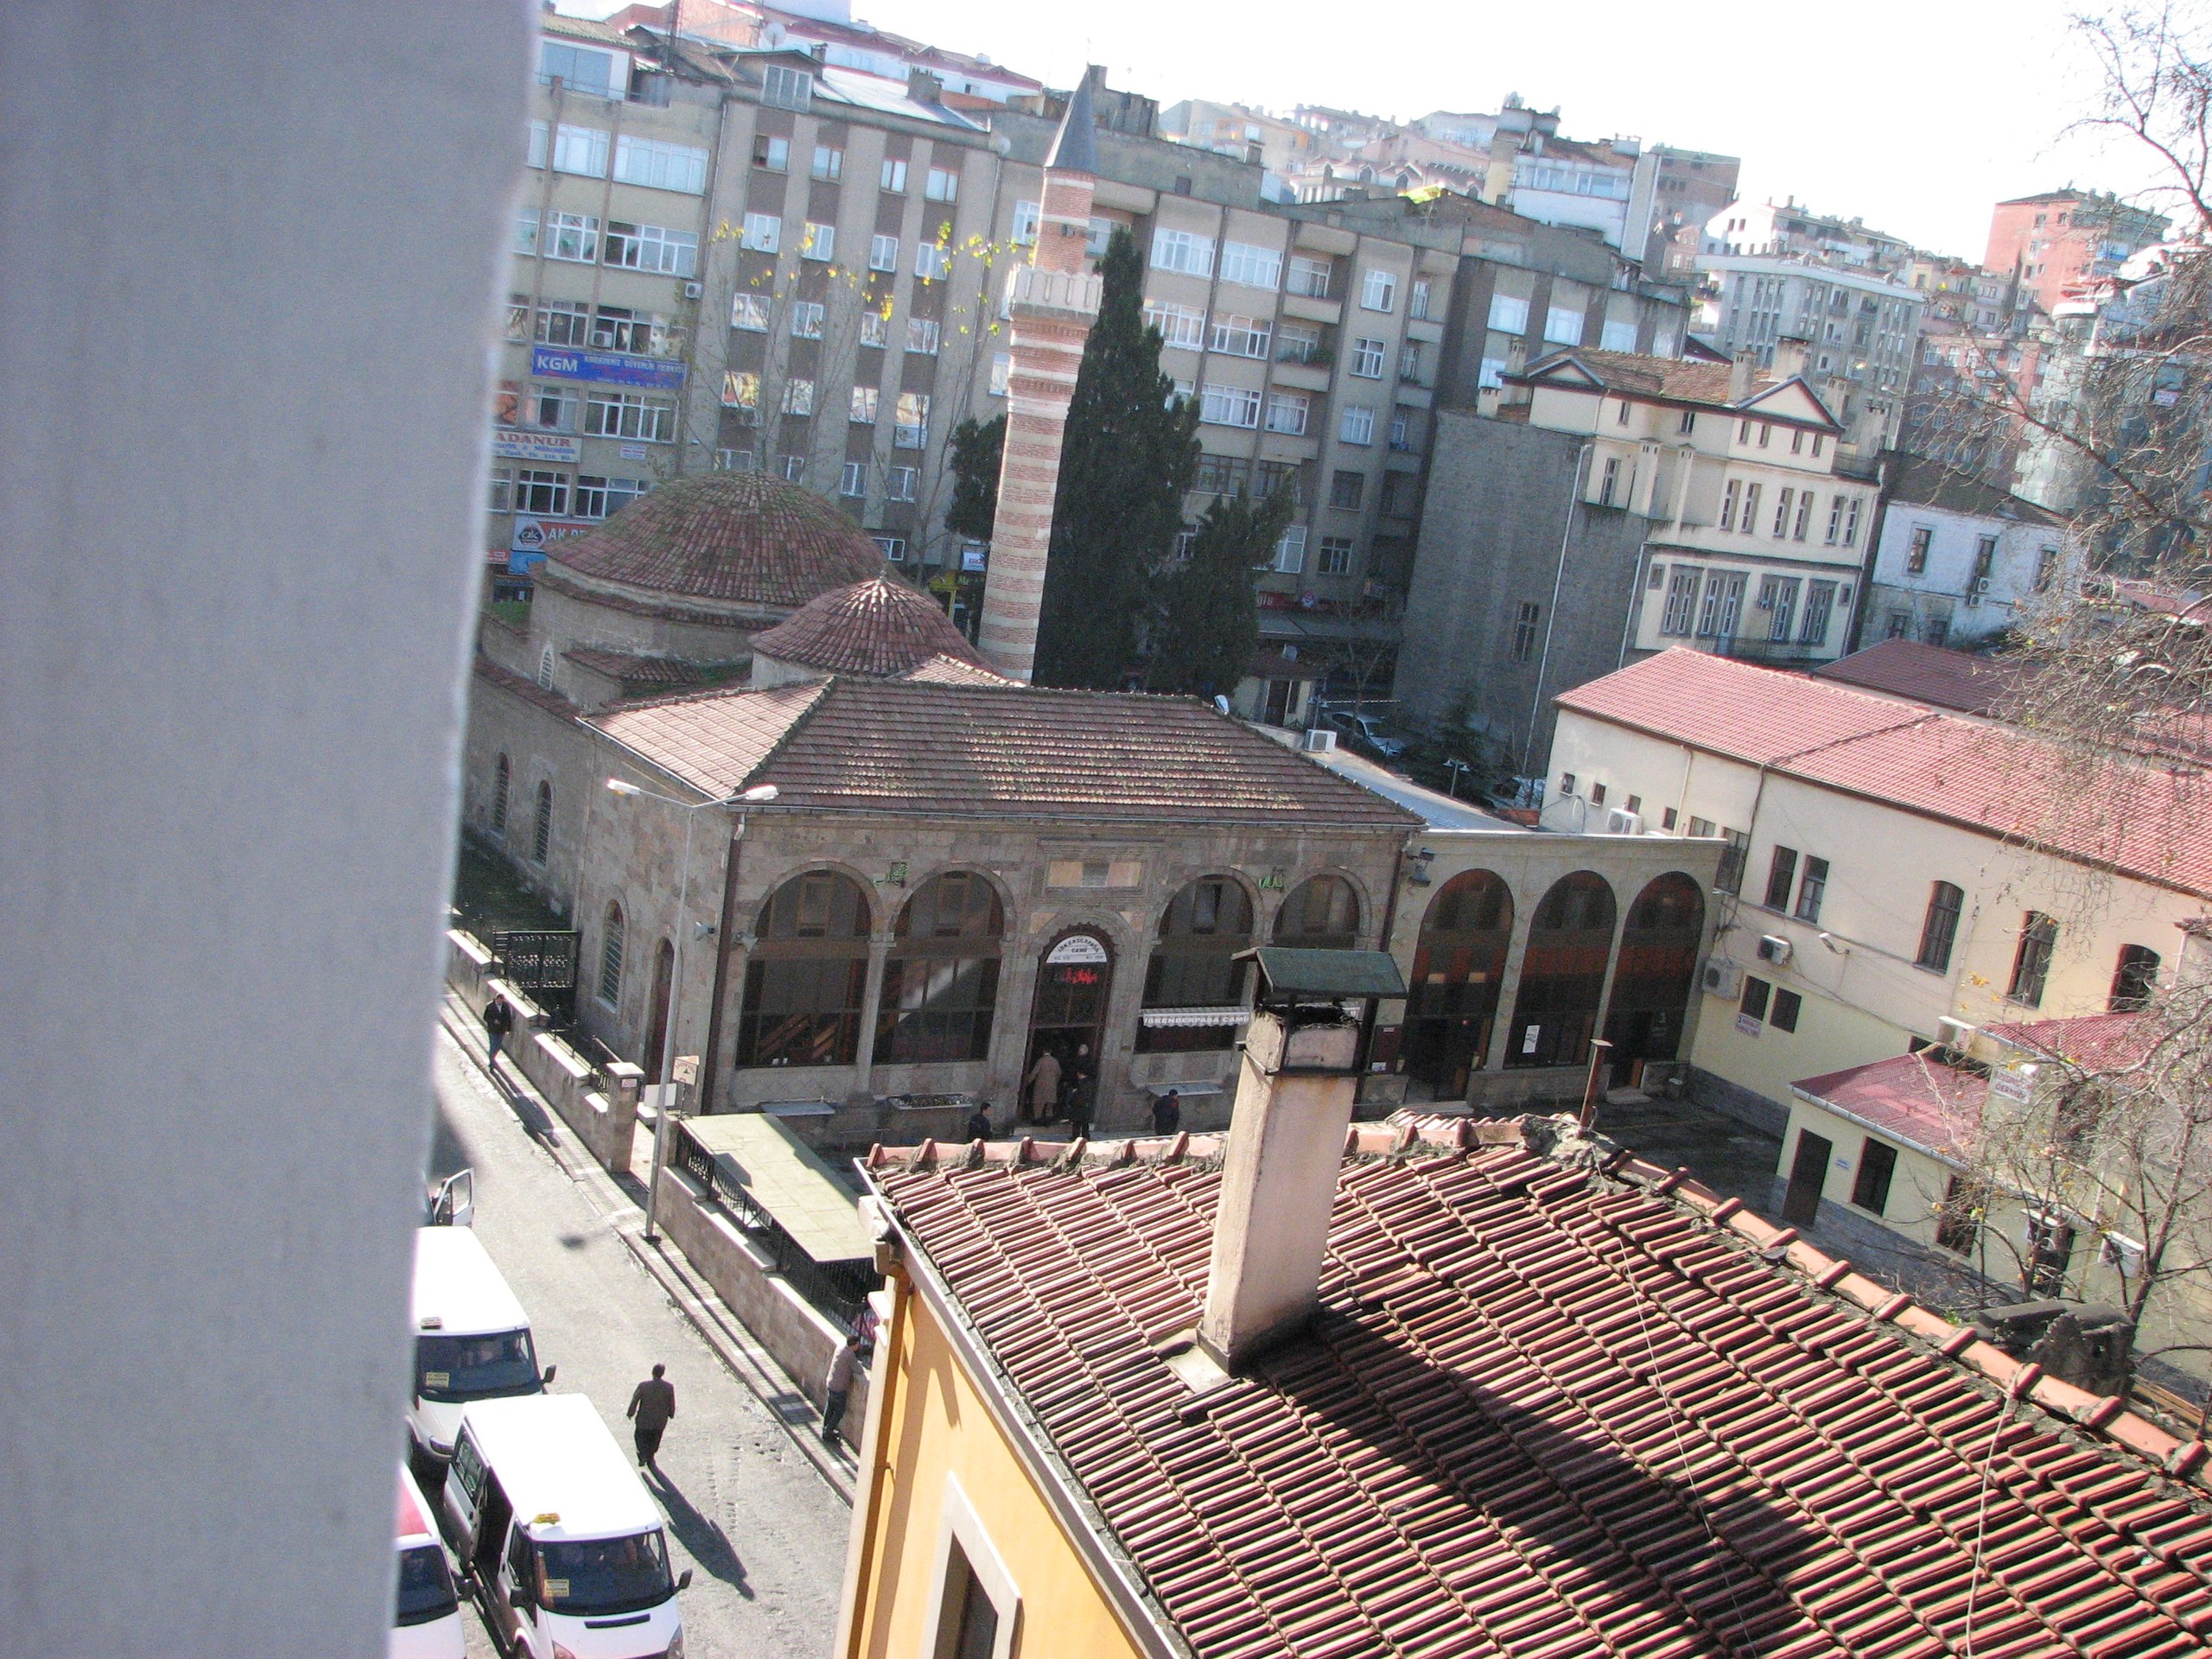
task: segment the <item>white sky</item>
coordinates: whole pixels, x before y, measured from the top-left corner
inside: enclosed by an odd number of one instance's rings
[[[2087,52],[2068,35],[2067,17],[2087,0],[1712,0],[1691,9],[1653,0],[1402,0],[1381,5],[1292,0],[1131,0],[1077,6],[1056,0],[854,0],[855,14],[880,27],[955,50],[979,53],[1055,86],[1070,86],[1087,60],[1107,65],[1109,84],[1156,97],[1162,105],[1194,95],[1286,110],[1302,100],[1408,119],[1433,109],[1491,110],[1512,91],[1539,108],[1560,107],[1566,135],[1591,141],[1618,134],[1741,156],[1745,196],[1790,195],[1821,212],[1852,216],[1929,249],[1980,259],[1993,202],[2069,183],[2133,192],[2153,180],[2152,168],[2132,152],[2089,137],[2060,138],[2095,89]],[[604,13],[608,0],[568,0],[563,9]]]

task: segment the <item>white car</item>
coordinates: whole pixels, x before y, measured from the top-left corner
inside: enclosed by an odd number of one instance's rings
[[[466,1659],[466,1639],[458,1599],[447,1557],[432,1520],[432,1511],[404,1462],[398,1469],[397,1532],[397,1606],[388,1645],[389,1659]]]

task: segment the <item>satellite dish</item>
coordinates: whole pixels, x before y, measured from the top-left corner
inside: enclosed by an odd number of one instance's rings
[[[1217,694],[1212,700],[1215,709],[1219,714],[1226,717],[1230,712],[1230,699],[1224,695]]]

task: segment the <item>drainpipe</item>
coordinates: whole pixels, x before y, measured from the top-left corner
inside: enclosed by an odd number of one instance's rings
[[[1579,447],[1573,483],[1562,532],[1554,588],[1538,666],[1535,693],[1532,701],[1530,727],[1524,747],[1522,775],[1534,776],[1533,751],[1542,704],[1545,678],[1555,624],[1560,594],[1563,588],[1564,572],[1585,466],[1592,448],[1593,440],[1586,439]]]
[[[1648,538],[1638,549],[1630,601],[1624,612],[1623,637],[1617,659],[1617,670],[1626,667],[1626,656],[1636,633],[1643,601],[1645,572],[1649,553],[1649,542]]]
[[[717,933],[717,949],[710,997],[709,1027],[702,1061],[699,1102],[702,1111],[712,1113],[721,1084],[717,1058],[724,1017],[727,982],[735,928],[736,899],[742,842],[746,831],[747,815],[741,810],[735,814],[726,863],[725,883]]]

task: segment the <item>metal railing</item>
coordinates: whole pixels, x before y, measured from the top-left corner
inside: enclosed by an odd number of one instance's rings
[[[714,1159],[701,1147],[684,1124],[677,1122],[677,1163],[709,1191],[753,1246],[770,1257],[774,1270],[817,1309],[849,1328],[859,1317],[869,1294],[881,1285],[880,1278],[868,1263],[823,1263],[815,1261],[757,1203],[747,1188],[724,1179]]]

